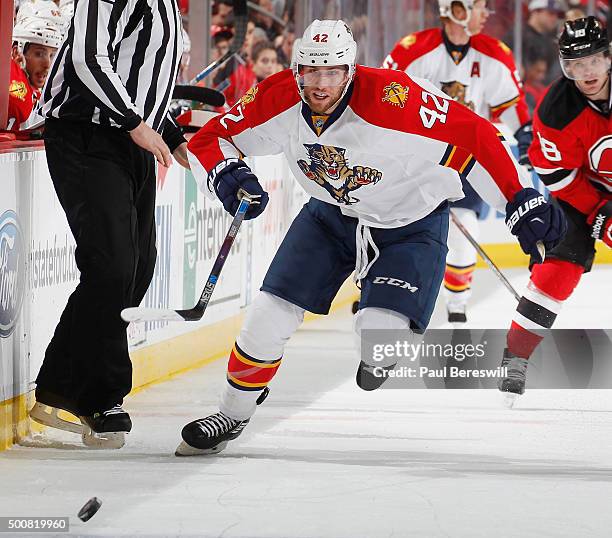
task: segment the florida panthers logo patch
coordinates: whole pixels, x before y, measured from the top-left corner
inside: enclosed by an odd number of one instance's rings
[[[12,80],[9,86],[9,94],[14,97],[22,101],[24,101],[27,94],[27,88],[24,82],[20,81]]]
[[[359,202],[358,198],[351,197],[350,193],[365,185],[377,184],[382,178],[382,172],[371,167],[359,166],[350,167],[345,156],[346,150],[342,148],[317,144],[304,144],[309,156],[310,163],[302,159],[297,161],[300,168],[306,177],[325,189],[337,203],[349,205]]]
[[[240,99],[240,101],[243,107],[250,103],[254,101],[258,90],[257,86],[254,86],[245,93]]]
[[[451,97],[454,100],[466,106],[473,111],[475,110],[475,106],[473,101],[466,101],[467,93],[467,86],[457,81],[453,81],[451,82],[443,82],[441,85],[441,90]]]
[[[406,49],[408,49],[413,45],[416,43],[416,36],[413,34],[409,34],[411,35],[406,36],[400,40],[400,45]]]
[[[408,99],[409,87],[407,86],[403,86],[397,82],[393,82],[383,88],[383,96],[382,101],[386,102],[398,107],[403,108]]]

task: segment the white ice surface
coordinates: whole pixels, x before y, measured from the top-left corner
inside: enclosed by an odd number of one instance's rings
[[[220,455],[203,458],[177,458],[173,456],[183,424],[216,410],[216,398],[224,379],[225,361],[220,361],[135,395],[125,402],[136,426],[121,451],[89,451],[72,434],[49,430],[25,445],[0,453],[0,516],[71,516],[71,535],[245,537],[311,538],[408,537],[609,537],[612,531],[612,393],[607,391],[527,391],[514,411],[501,408],[498,391],[437,391],[383,390],[367,393],[357,389],[350,314],[343,312],[309,324],[292,339],[270,395],[243,434]],[[610,327],[611,268],[598,268],[588,275],[560,317],[558,327]],[[485,270],[478,271],[470,318],[474,324],[507,327],[515,301]],[[100,511],[86,524],[76,518],[77,511],[93,495],[104,501]],[[526,281],[525,271],[510,271],[513,283],[520,289]],[[445,320],[439,304],[432,326],[440,326]]]

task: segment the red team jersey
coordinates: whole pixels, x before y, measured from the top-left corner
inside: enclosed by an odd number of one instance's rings
[[[604,200],[612,200],[612,119],[610,113],[606,113],[586,99],[571,80],[563,78],[553,84],[537,108],[534,119],[534,139],[529,151],[530,160],[542,180],[554,196],[570,204],[587,216]],[[608,111],[612,103],[612,95],[607,107]]]
[[[26,73],[15,61],[11,61],[11,65],[9,89],[8,121],[7,129],[11,131],[19,131],[21,124],[27,120],[34,106],[40,95],[39,91],[32,88],[30,84]]]
[[[529,120],[529,114],[520,80],[511,51],[503,42],[483,34],[471,37],[468,45],[461,47],[455,47],[449,42],[441,28],[432,28],[408,35],[399,41],[384,62],[383,67],[405,71],[410,75],[430,80],[433,84],[454,99],[468,107],[484,118],[497,121],[502,113],[515,105],[518,118],[514,130]]]
[[[188,146],[191,169],[204,191],[208,176],[222,161],[246,156],[284,153],[294,176],[309,195],[340,207],[343,214],[357,218],[364,224],[384,228],[399,227],[423,218],[446,200],[456,200],[462,197],[460,176],[466,177],[489,203],[503,211],[507,202],[524,186],[531,185],[521,168],[511,156],[511,150],[493,125],[452,100],[425,80],[413,79],[403,72],[357,66],[354,80],[345,97],[320,130],[313,125],[311,111],[302,103],[292,71],[286,70],[270,77],[251,90],[226,114],[212,119],[191,140]]]

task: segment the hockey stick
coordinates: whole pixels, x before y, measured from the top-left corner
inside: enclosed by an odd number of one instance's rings
[[[251,1],[247,1],[247,5],[249,9],[255,11],[268,17],[278,24],[283,28],[287,27],[286,26],[286,22],[281,18],[276,15],[276,14],[269,11],[255,3]]]
[[[453,222],[462,233],[493,272],[500,280],[509,291],[510,291],[517,301],[520,301],[521,297],[514,288],[502,272],[498,268],[489,256],[484,251],[480,245],[463,225],[451,210],[450,215]],[[542,243],[538,241],[538,250],[542,258],[545,256],[544,247]]]
[[[201,319],[208,305],[222,269],[229,255],[230,251],[246,213],[253,200],[248,195],[244,194],[241,199],[239,207],[233,220],[215,261],[212,269],[198,302],[193,308],[185,310],[179,310],[139,307],[132,307],[122,310],[121,316],[125,322],[159,321],[197,321]]]
[[[190,82],[191,86],[205,79],[210,73],[223,64],[242,48],[245,38],[248,19],[247,12],[247,0],[234,0],[234,37],[231,45],[228,51],[220,58],[214,61],[194,77]]]
[[[202,86],[180,85],[176,85],[173,90],[172,99],[181,100],[188,100],[197,102],[215,107],[222,107],[225,103],[225,97],[220,91]]]

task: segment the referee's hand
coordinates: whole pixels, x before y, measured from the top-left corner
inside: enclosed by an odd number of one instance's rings
[[[159,164],[168,167],[172,164],[172,159],[170,151],[163,139],[162,136],[142,121],[139,126],[129,132],[130,136],[135,143],[142,148],[152,153],[155,157]]]

